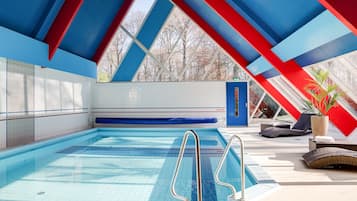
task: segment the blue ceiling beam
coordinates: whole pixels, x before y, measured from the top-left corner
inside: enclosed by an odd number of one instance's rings
[[[234,4],[242,9],[251,19],[247,18],[244,13],[238,12],[247,20],[262,34],[269,40],[264,32],[268,33],[269,35],[274,37],[277,42],[280,42],[287,37],[325,10],[325,8],[316,0],[297,0],[293,1],[281,0],[224,0],[228,3],[233,7]],[[257,24],[264,29],[263,33],[256,24]]]
[[[38,31],[34,35],[37,40],[39,40],[43,41],[47,33],[56,17],[60,10],[64,2],[64,0],[55,0],[50,10],[46,16],[45,17],[43,21],[40,25],[38,29],[35,29]]]
[[[96,51],[99,46],[112,22],[119,10],[123,4],[124,0],[85,0],[76,16],[61,43],[60,48],[81,56],[88,59],[92,59]]]
[[[306,66],[319,62],[335,57],[341,55],[357,50],[357,36],[352,33],[350,33],[338,39],[306,53],[296,58],[295,59],[295,60],[298,64],[302,66]]]
[[[33,37],[35,36],[39,28],[42,24],[45,18],[53,5],[54,1],[42,0],[33,0],[29,1],[19,0],[7,0],[1,1],[0,12],[0,26],[2,26],[28,36]]]
[[[282,75],[274,68],[272,69],[271,69],[267,71],[265,71],[265,72],[260,75],[262,75],[267,79],[277,76]]]
[[[248,65],[247,68],[253,75],[258,75],[264,72],[274,68],[274,66],[269,63],[264,57],[260,56],[260,57]]]
[[[137,38],[140,42],[146,49],[150,49],[166,20],[174,6],[170,0],[160,0],[156,1],[141,29],[137,36]],[[131,81],[135,75],[136,72],[139,68],[146,55],[145,51],[140,48],[137,44],[133,42],[122,62],[119,66],[117,71],[113,77],[112,81]]]
[[[133,43],[132,44],[131,46],[119,67],[112,79],[113,83],[115,81],[131,81],[134,76],[135,76],[136,72],[140,66],[146,55],[146,54],[137,44]]]
[[[137,35],[137,39],[148,49],[150,49],[156,37],[159,33],[162,27],[172,10],[174,6],[171,2],[170,0],[160,0],[155,3],[155,4],[150,14],[145,22],[141,28],[140,32]]]
[[[227,3],[238,12],[246,19],[250,22],[251,26],[252,25],[269,40],[269,42],[273,44],[274,45],[281,40],[280,36],[258,16],[247,6],[239,0],[227,0]]]
[[[352,32],[334,16],[330,12],[326,10],[321,14],[295,32],[273,48],[272,49],[283,61],[287,61],[298,56],[332,41],[345,35],[346,35]]]
[[[96,78],[96,63],[60,49],[57,50],[52,60],[48,60],[48,45],[45,43],[11,30],[4,27],[0,26],[0,57],[5,57],[11,59],[54,69],[75,74],[92,78]]]
[[[335,17],[328,11],[325,11],[319,15],[296,31],[271,49],[276,54],[284,61],[290,60],[330,42],[335,40],[352,32],[345,26]],[[257,75],[273,68],[274,67],[262,57],[260,57],[257,59],[248,66],[248,69],[255,75]]]
[[[202,0],[184,0],[185,3],[195,10],[198,15],[202,18],[212,27],[228,42],[249,62],[253,61],[259,57],[259,53],[246,42],[232,27],[228,24]]]

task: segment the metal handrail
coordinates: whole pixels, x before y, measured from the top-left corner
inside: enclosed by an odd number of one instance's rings
[[[245,192],[244,194],[245,186],[245,175],[244,156],[244,144],[241,138],[236,134],[234,134],[230,139],[219,162],[217,169],[216,168],[214,179],[215,177],[215,182],[219,185],[221,185],[231,189],[232,193],[232,195],[228,196],[228,200],[233,201],[244,201],[245,199]],[[234,186],[228,183],[222,182],[219,178],[219,173],[227,156],[234,139],[234,138],[238,139],[240,143],[240,147],[241,167],[241,197],[239,200],[239,196]]]
[[[187,142],[189,135],[193,136],[195,140],[195,144],[196,164],[196,171],[197,197],[197,201],[202,201],[202,196],[201,171],[200,150],[200,143],[199,138],[196,132],[192,130],[189,130],[185,132],[182,143],[180,149],[175,169],[170,188],[170,191],[173,197],[179,200],[185,201],[189,201],[189,199],[176,193],[175,188],[176,181],[180,167],[183,158],[184,152]]]

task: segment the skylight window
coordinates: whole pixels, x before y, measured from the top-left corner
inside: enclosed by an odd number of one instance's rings
[[[112,78],[112,77],[125,56],[132,42],[132,39],[120,28],[119,28],[113,38],[102,57],[98,65],[97,72],[98,82],[110,82]]]
[[[155,1],[156,0],[135,0],[133,4],[131,6],[127,14],[123,20],[122,25],[134,36],[137,34],[140,28],[144,22],[147,15],[151,9]]]
[[[357,67],[357,50],[355,52],[338,57],[333,59],[309,66],[303,69],[309,72],[314,69],[321,69],[329,71],[329,82],[334,83],[337,85],[340,94],[339,103],[345,107],[351,114],[357,117],[357,93],[354,86],[357,86],[357,78],[356,80],[357,75],[356,71]]]
[[[110,82],[112,79],[120,64],[124,58],[130,46],[133,42],[133,38],[128,35],[124,30],[123,27],[128,31],[130,35],[135,36],[139,30],[155,1],[156,0],[136,0],[132,5],[123,20],[122,25],[118,29],[116,33],[112,39],[101,59],[98,65],[98,70],[97,68],[98,76],[98,82]]]
[[[178,9],[174,8],[161,30],[152,46],[151,46],[149,55],[139,68],[133,81],[188,81],[211,80],[248,80],[247,74],[221,50],[219,46],[189,18],[182,12]]]

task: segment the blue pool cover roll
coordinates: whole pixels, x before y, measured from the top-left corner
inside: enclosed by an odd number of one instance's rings
[[[217,118],[96,118],[96,123],[101,124],[191,124],[210,123],[215,123],[217,122]]]

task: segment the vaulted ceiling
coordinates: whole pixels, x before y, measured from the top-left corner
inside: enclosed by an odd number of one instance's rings
[[[267,91],[288,111],[296,117],[300,114],[276,89],[267,83],[266,79],[279,75],[283,76],[307,98],[312,98],[302,90],[310,76],[300,68],[356,50],[357,50],[357,15],[354,10],[357,6],[357,0],[297,0],[293,1],[281,0],[227,0],[223,1],[211,0],[156,0],[156,7],[150,12],[157,12],[153,18],[150,26],[154,27],[156,18],[163,24],[162,17],[167,15],[160,15],[160,8],[168,10],[168,4],[174,4],[181,9],[210,36]],[[134,0],[33,0],[29,1],[19,0],[2,0],[0,10],[0,29],[2,27],[48,45],[48,56],[49,62],[58,51],[67,52],[84,59],[98,63],[106,48]],[[345,133],[349,133],[356,128],[357,120],[339,106],[330,113],[331,120]],[[121,74],[126,75],[125,80],[130,81],[138,66],[127,66]],[[145,30],[148,34],[143,33],[143,41],[147,39],[145,35],[155,38],[150,27]],[[67,66],[64,68],[76,68],[76,66]],[[146,55],[142,51],[140,56]],[[0,38],[5,36],[0,33]]]
[[[356,15],[348,12],[348,8],[352,8],[357,3],[352,0],[321,0],[321,4],[318,0],[299,0],[295,1],[277,0],[226,0],[225,2],[236,12],[242,16],[264,37],[269,41],[277,54],[287,60],[294,59],[300,66],[305,66],[343,54],[357,49],[357,36],[351,30],[356,22]],[[17,0],[4,0],[0,8],[0,25],[7,28],[40,41],[57,44],[58,48],[67,51],[84,58],[98,62],[112,36],[133,0],[33,0],[29,1]],[[188,5],[226,40],[251,64],[248,68],[254,75],[262,73],[266,78],[279,74],[271,65],[259,62],[260,53],[256,50],[230,25],[205,0],[182,0],[172,2],[181,2]],[[279,53],[291,51],[297,45],[303,46],[298,52],[290,53]],[[326,10],[325,6],[330,8],[334,14],[341,14],[339,19]],[[50,35],[51,28],[60,37]],[[259,63],[261,67],[254,66],[254,61]],[[350,24],[348,29],[341,23]],[[157,0],[161,2],[170,0]],[[218,1],[212,1],[218,5]]]

